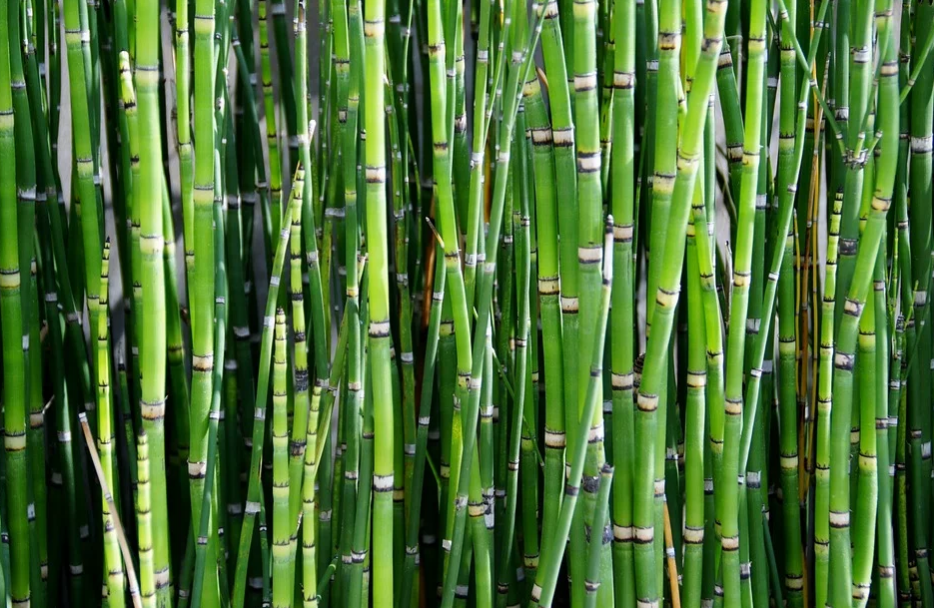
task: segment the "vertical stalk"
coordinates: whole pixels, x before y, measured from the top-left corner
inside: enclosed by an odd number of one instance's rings
[[[138,30],[137,35],[138,48],[135,80],[138,97],[138,115],[140,135],[140,178],[139,197],[134,204],[139,206],[143,301],[142,315],[143,321],[140,362],[143,373],[140,408],[143,428],[148,438],[152,505],[153,563],[158,606],[171,605],[168,535],[168,506],[166,502],[164,428],[165,411],[166,347],[166,306],[163,257],[164,243],[162,215],[162,156],[161,123],[159,115],[159,5],[154,0],[140,0],[137,7]]]
[[[16,165],[13,98],[11,88],[11,49],[17,49],[16,41],[10,41],[10,4],[8,0],[0,6],[0,155],[6,168],[0,175],[0,296],[2,333],[4,384],[3,388],[4,406],[5,489],[6,505],[5,516],[8,520],[9,546],[9,596],[13,602],[27,604],[30,599],[30,548],[27,518],[27,463],[25,362],[21,295],[22,291],[17,228]]]
[[[377,608],[392,606],[394,573],[393,544],[393,465],[394,443],[393,430],[394,406],[391,392],[383,391],[391,383],[390,343],[389,268],[388,227],[386,213],[385,112],[382,86],[385,70],[384,30],[385,0],[366,0],[364,17],[365,61],[367,68],[365,118],[365,127],[367,135],[365,157],[368,248],[369,330],[369,350],[373,388],[379,387],[379,394],[373,394],[374,456],[373,483],[373,586],[376,591],[372,604]]]
[[[114,441],[112,409],[110,389],[110,367],[108,305],[110,243],[109,238],[105,242],[102,255],[101,272],[101,311],[96,341],[96,350],[99,368],[97,397],[98,401],[98,447],[103,475],[107,488],[114,488]],[[104,493],[102,502],[104,535],[104,563],[106,571],[106,593],[104,599],[109,607],[117,608],[124,605],[124,588],[125,580],[122,557],[118,543],[117,533],[110,507],[112,500],[107,491],[101,489]]]
[[[635,347],[634,325],[635,313],[635,284],[633,239],[634,235],[634,201],[636,173],[635,158],[636,125],[634,121],[636,78],[636,0],[621,0],[614,7],[615,47],[613,73],[613,146],[611,158],[612,168],[612,210],[616,223],[614,227],[614,265],[613,305],[611,309],[611,330],[616,337],[612,343],[613,457],[616,475],[612,502],[614,583],[617,608],[633,608],[636,600],[633,558],[633,497],[635,474],[633,374]]]
[[[272,355],[274,322],[280,282],[291,230],[285,229],[279,233],[273,261],[263,323],[257,387],[252,435],[252,451],[247,480],[248,490],[240,539],[231,603],[237,608],[243,608],[247,581],[247,571],[254,528],[259,518],[261,553],[265,553],[265,522],[261,500],[261,474],[264,442],[266,437],[266,404],[269,396],[270,382],[269,373]],[[291,215],[296,206],[300,207],[303,195],[304,179],[303,172],[299,166],[294,179],[289,211]]]

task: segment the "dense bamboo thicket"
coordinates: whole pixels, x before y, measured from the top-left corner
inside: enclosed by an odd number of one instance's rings
[[[934,607],[932,432],[934,428],[934,285],[934,4],[929,0],[22,0],[0,0],[0,399],[4,445],[0,460],[0,605],[9,606],[404,608],[662,608]]]

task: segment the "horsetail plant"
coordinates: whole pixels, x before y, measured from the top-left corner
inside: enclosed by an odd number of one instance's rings
[[[930,605],[931,481],[931,126],[934,122],[932,6],[883,0],[557,0],[462,3],[433,0],[331,0],[316,5],[282,0],[186,3],[7,0],[0,3],[0,401],[5,447],[0,462],[0,599],[12,605],[273,606],[543,606],[690,607]],[[162,46],[162,22],[170,25],[173,44]]]

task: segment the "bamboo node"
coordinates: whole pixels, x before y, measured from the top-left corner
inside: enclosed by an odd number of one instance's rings
[[[591,73],[575,74],[574,79],[574,86],[575,92],[580,93],[595,90],[597,86],[597,76],[596,72],[589,72]],[[592,0],[587,0],[589,5],[593,5]],[[578,5],[578,0],[575,0],[575,6]]]
[[[633,526],[622,526],[613,524],[613,537],[616,542],[632,542],[633,538]]]
[[[844,512],[831,510],[829,516],[830,526],[837,529],[848,528],[850,523],[850,515],[848,510]]]
[[[383,321],[375,322],[371,321],[369,327],[368,333],[370,338],[387,338],[390,334],[390,321]]]
[[[4,434],[4,445],[7,452],[18,452],[26,450],[26,431],[12,431],[7,429]]]
[[[639,393],[637,400],[637,406],[640,411],[648,413],[651,413],[656,411],[658,407],[658,395],[653,395],[645,393]]]
[[[741,398],[740,399],[726,398],[725,401],[725,411],[727,415],[741,415],[743,402]]]
[[[588,435],[588,443],[593,443],[600,442],[604,440],[604,427],[602,422],[597,425],[591,426]]]
[[[580,264],[592,264],[601,262],[603,250],[599,245],[594,246],[578,247],[578,260]]]
[[[877,195],[873,196],[872,203],[872,210],[883,213],[887,212],[890,206],[891,202],[891,198],[882,197]]]
[[[151,402],[141,399],[140,402],[141,417],[145,420],[154,421],[164,418],[165,412],[165,397],[159,400]]]
[[[573,125],[568,127],[560,128],[553,128],[553,140],[555,147],[572,147],[574,144],[574,129]]]
[[[669,290],[660,286],[659,285],[656,295],[656,305],[663,309],[673,309],[677,303],[679,293],[676,286],[675,290]]]
[[[652,182],[654,191],[660,194],[672,194],[673,192],[676,179],[676,174],[668,174],[657,172],[656,171],[652,177]]]
[[[614,71],[613,76],[613,86],[617,89],[633,89],[635,85],[635,74],[632,72],[618,71]]]
[[[922,137],[911,137],[910,140],[911,152],[914,154],[923,154],[930,153],[934,144],[934,137],[929,135]]]
[[[681,38],[680,31],[660,31],[658,33],[657,43],[659,51],[673,51],[677,50]]]
[[[394,477],[392,473],[385,475],[378,475],[376,473],[373,477],[373,490],[378,493],[394,491]]]
[[[759,471],[749,471],[746,475],[746,484],[748,488],[753,489],[757,489],[761,487],[761,475]]]
[[[871,52],[868,46],[864,46],[860,47],[855,47],[851,49],[851,53],[853,58],[854,63],[859,64],[865,64],[869,62],[871,58]]]
[[[720,53],[718,60],[718,69],[724,68],[731,68],[733,64],[732,56],[728,48],[723,48]],[[734,146],[729,146],[728,149],[729,151],[729,148]]]
[[[214,366],[213,364],[214,358],[213,354],[199,355],[194,354],[192,357],[192,368],[197,372],[208,373],[212,371]]]
[[[695,389],[701,389],[705,387],[707,383],[707,375],[706,371],[695,371],[687,370],[687,387]]]
[[[531,133],[532,141],[534,145],[550,145],[553,140],[552,129],[548,127],[539,127],[537,128],[530,129]]]
[[[654,542],[654,527],[644,527],[634,526],[632,529],[634,533],[634,540],[636,544],[649,544]]]
[[[20,273],[18,267],[14,268],[8,269],[0,269],[0,289],[17,289],[20,287],[21,283]]]
[[[683,530],[682,537],[685,544],[694,544],[696,545],[703,544],[705,530],[703,526],[696,527],[685,524]]]
[[[749,286],[751,282],[751,273],[748,271],[744,271],[734,270],[733,275],[733,283],[734,287],[739,288],[743,288]]]

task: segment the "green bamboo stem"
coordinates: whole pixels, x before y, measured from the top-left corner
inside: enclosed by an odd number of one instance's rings
[[[193,284],[193,275],[195,251],[193,186],[194,180],[194,164],[193,145],[191,139],[191,57],[189,28],[192,20],[189,16],[188,2],[176,2],[175,18],[176,22],[175,39],[176,105],[177,119],[176,123],[180,181],[180,190],[183,214],[184,240],[184,254],[186,274],[189,284]]]
[[[828,228],[826,271],[820,333],[820,358],[818,372],[818,418],[817,422],[815,516],[814,532],[815,544],[815,601],[819,603],[826,601],[828,590],[830,530],[829,525],[829,448],[831,436],[831,362],[833,358],[833,327],[835,282],[842,196],[835,196]]]
[[[685,603],[692,605],[699,604],[702,591],[704,534],[705,525],[704,512],[704,476],[705,460],[704,435],[706,423],[706,331],[702,307],[696,307],[681,312],[686,313],[687,336],[682,336],[678,342],[686,345],[686,356],[679,357],[678,365],[689,371],[678,398],[685,403],[684,439],[681,450],[684,478],[684,520],[683,531],[675,527],[671,533],[679,533],[676,546],[683,537],[683,594]],[[685,93],[690,94],[698,55],[700,51],[703,16],[701,3],[695,1],[685,6],[685,68],[683,75]],[[686,275],[688,292],[693,294],[693,302],[702,298],[696,244],[694,220],[689,216],[688,225],[686,254],[687,268]],[[705,178],[696,184],[692,207],[703,206],[706,186],[708,125],[705,125],[705,158],[699,172]],[[680,487],[677,496],[672,492],[672,498],[680,498]],[[706,229],[706,225],[701,223],[701,230]],[[671,517],[677,522],[681,517]]]
[[[137,514],[138,543],[140,559],[140,593],[143,606],[149,608],[156,606],[156,581],[154,563],[151,499],[150,467],[148,441],[148,436],[143,431],[137,438],[138,477],[136,510]]]
[[[219,427],[224,418],[221,408],[222,388],[222,370],[226,369],[225,360],[227,309],[227,266],[224,254],[226,248],[221,199],[215,202],[214,211],[215,222],[221,228],[214,233],[216,255],[215,266],[218,287],[214,306],[217,329],[215,336],[215,347],[220,359],[213,372],[213,390],[208,423],[208,451],[205,474],[205,489],[198,524],[198,533],[195,539],[195,558],[191,608],[200,608],[205,597],[204,584],[216,584],[216,580],[207,574],[206,569],[214,569],[218,559],[219,543],[222,532],[218,510],[220,499],[214,496],[220,488],[217,478],[219,451],[223,451],[223,446],[219,438]],[[223,574],[223,561],[219,565]]]
[[[352,0],[345,6],[341,3],[334,4],[335,34],[335,54],[343,63],[338,63],[338,88],[339,120],[342,109],[344,116],[341,126],[344,194],[344,258],[346,278],[345,314],[349,314],[347,389],[346,400],[342,412],[344,429],[342,440],[347,446],[341,458],[344,469],[341,498],[343,513],[340,522],[339,546],[342,556],[340,597],[345,598],[350,592],[350,576],[353,561],[351,553],[356,523],[356,494],[358,490],[360,415],[362,405],[364,381],[362,361],[363,341],[361,337],[359,281],[360,235],[358,216],[359,117],[360,89],[363,78],[363,31],[360,4],[358,0]]]
[[[369,263],[368,276],[369,300],[369,347],[373,388],[390,385],[390,338],[388,222],[386,217],[385,116],[382,81],[385,70],[384,33],[385,0],[366,0],[364,32],[365,42],[365,59],[369,74],[366,83],[365,129],[367,134],[365,158],[367,190],[366,203]],[[378,608],[391,606],[394,574],[392,505],[394,484],[393,462],[394,438],[392,433],[394,414],[392,394],[373,395],[374,455],[373,484],[373,587],[380,591],[374,594],[373,605]]]
[[[904,355],[905,345],[914,341],[909,339],[914,332],[913,299],[909,226],[907,161],[909,149],[909,108],[901,103],[899,110],[898,164],[893,198],[896,210],[898,273],[901,277],[900,295],[901,323],[896,323],[896,331],[901,329],[894,353],[902,351],[900,365],[897,374],[901,377],[899,383],[899,398],[889,403],[894,410],[896,426],[894,442],[890,454],[895,465],[894,495],[897,531],[897,558],[900,563],[908,563],[909,559],[906,452],[908,424],[907,415],[908,360]],[[901,30],[899,40],[899,69],[898,86],[902,87],[907,83],[910,58],[910,48],[907,31]],[[910,602],[911,594],[908,567],[897,570],[898,605],[902,606]],[[903,6],[901,18],[911,11]],[[896,378],[896,371],[892,370],[892,378]]]
[[[27,33],[22,30],[23,4],[15,0],[8,4],[10,55],[10,84],[13,98],[15,150],[16,160],[15,168],[16,182],[19,261],[19,269],[30,269],[21,284],[20,292],[23,328],[22,345],[26,366],[25,393],[28,417],[27,441],[29,478],[27,485],[29,538],[30,542],[30,598],[38,604],[46,602],[45,576],[47,576],[46,513],[45,450],[43,436],[42,364],[40,359],[38,305],[34,253],[34,239],[36,191],[36,163],[32,124],[23,63],[23,54]]]
[[[749,296],[753,241],[752,236],[760,157],[761,119],[765,62],[765,8],[761,2],[751,4],[748,73],[747,80],[743,170],[736,228],[736,242],[733,273],[733,291],[731,299],[726,380],[726,420],[722,479],[729,480],[744,470],[740,466],[739,436],[744,422],[751,426],[755,417],[743,415],[742,382],[746,336],[746,326]],[[724,602],[727,607],[740,605],[742,569],[740,549],[740,509],[746,509],[739,486],[725,480],[720,514],[722,537]]]
[[[709,232],[715,229],[715,222],[707,219],[707,209],[713,210],[715,187],[715,166],[711,163],[705,163],[706,177],[703,205],[694,205],[694,217],[696,224],[708,228],[694,231],[698,257],[698,270],[701,282],[701,297],[704,309],[707,375],[705,397],[707,404],[707,440],[704,455],[704,513],[716,513],[717,497],[714,492],[714,481],[718,476],[721,468],[724,425],[723,349],[720,305],[713,265],[714,257],[709,241]],[[714,517],[705,517],[703,552],[704,569],[702,583],[702,602],[714,602],[716,573],[708,564],[715,564],[720,546],[719,529]],[[705,130],[705,158],[712,158],[715,150],[713,112],[715,100],[711,96],[708,107],[708,120]]]
[[[318,436],[319,409],[322,393],[326,391],[330,395],[327,373],[327,360],[323,362],[316,360],[316,379],[311,400],[306,435],[301,440],[304,446],[302,463],[304,477],[301,481],[301,492],[302,506],[301,519],[306,522],[302,529],[302,564],[303,572],[302,597],[304,606],[312,608],[318,605],[318,575],[316,563],[315,497],[316,477],[320,455],[318,445],[326,442]],[[315,342],[322,352],[324,342],[323,327],[315,326]],[[309,254],[307,260],[310,273],[318,272],[317,257]],[[293,258],[293,284],[301,279],[300,262],[297,266]],[[292,229],[294,233],[301,230],[301,216],[296,217],[293,210]],[[316,281],[312,278],[312,291],[320,297],[320,275]],[[323,304],[319,301],[313,304],[313,308],[323,318]],[[292,452],[296,451],[296,442],[293,435]],[[325,431],[322,437],[329,437],[329,432]],[[329,411],[325,421],[330,422]],[[297,239],[299,235],[293,234],[293,238]],[[299,335],[296,331],[296,342]],[[326,478],[324,483],[330,482]]]
[[[140,183],[138,204],[140,217],[141,281],[143,287],[142,330],[140,365],[145,371],[141,385],[141,410],[142,425],[149,442],[150,481],[152,490],[152,539],[155,586],[159,604],[169,604],[170,580],[168,539],[168,507],[165,501],[165,451],[164,447],[166,322],[163,255],[161,141],[158,99],[159,73],[158,41],[159,36],[157,3],[140,2],[137,8],[137,18],[142,25],[138,28],[138,47],[135,80],[137,94],[140,137]]]
[[[614,267],[613,306],[611,310],[612,331],[621,337],[612,341],[613,448],[616,477],[616,489],[613,495],[612,519],[614,536],[613,555],[616,604],[619,608],[632,608],[635,604],[635,573],[633,563],[633,521],[634,447],[633,368],[635,351],[634,336],[634,282],[633,245],[635,214],[634,203],[636,169],[634,161],[635,143],[635,81],[636,49],[635,38],[636,2],[616,4],[614,19],[616,46],[614,57],[613,127],[612,180],[612,211],[617,223],[614,227]]]
[[[469,190],[467,194],[467,216],[463,222],[466,235],[464,269],[464,278],[468,302],[474,302],[476,282],[477,252],[481,242],[483,175],[486,167],[485,156],[488,134],[486,117],[490,109],[490,93],[487,87],[489,76],[491,37],[491,17],[492,5],[487,2],[481,2],[480,9],[474,84],[477,88],[474,98],[473,113],[473,122],[474,126],[471,145],[473,152],[470,162]]]
[[[576,1],[574,5],[574,109],[577,160],[578,260],[580,284],[580,332],[577,346],[579,359],[584,360],[592,351],[595,313],[599,294],[600,266],[602,215],[601,159],[597,65],[595,31],[597,16],[597,3],[593,1]],[[587,458],[585,465],[584,508],[575,514],[575,537],[580,536],[581,526],[593,526],[597,485],[590,483],[599,473],[605,460],[602,406],[596,410],[592,420],[580,419],[579,424],[589,426]],[[602,577],[608,584],[599,586],[599,601],[604,604],[612,602],[613,586],[610,581],[611,573],[610,548],[607,544],[604,552]],[[589,371],[582,366],[578,368],[578,410],[583,408]],[[572,585],[572,595],[579,593],[580,585]],[[597,400],[602,403],[602,391],[598,391]],[[598,537],[602,543],[602,535],[591,536],[591,542]],[[581,580],[580,576],[572,573],[572,579]],[[674,159],[674,146],[668,150]],[[573,556],[573,563],[578,563],[577,556]],[[579,573],[586,576],[586,567]]]
[[[53,524],[49,521],[49,499],[46,486],[44,427],[43,369],[42,352],[34,345],[29,351],[29,370],[30,440],[36,447],[30,458],[33,482],[33,500],[36,512],[35,537],[37,549],[39,584],[36,602],[47,602],[50,567],[56,556],[50,555],[49,546],[50,528]],[[29,101],[32,129],[36,139],[26,139],[33,142],[36,179],[35,203],[44,204],[50,196],[57,197],[48,144],[48,125],[45,113],[45,95],[40,80],[36,51],[36,27],[28,17],[33,15],[38,19],[44,16],[42,11],[25,2],[19,11],[28,18],[23,20],[25,91]],[[31,238],[29,242],[33,245],[31,259],[30,299],[33,303],[29,327],[30,343],[35,345],[40,344],[40,332],[42,320],[40,313],[39,273],[42,265],[41,252],[34,249],[40,244]],[[29,226],[36,226],[34,219]],[[40,48],[45,43],[40,39]]]
[[[88,65],[84,61],[84,52],[87,46],[82,43],[83,37],[89,35],[80,16],[84,3],[79,1],[64,3],[64,17],[65,35],[68,59],[69,84],[73,121],[75,162],[77,166],[77,193],[83,203],[81,227],[83,248],[84,287],[87,291],[87,300],[90,323],[92,327],[96,326],[100,258],[97,253],[102,246],[97,208],[97,188],[95,184],[95,162],[92,150],[93,118],[91,114]],[[95,378],[93,364],[91,379]]]
[[[668,221],[676,172],[678,139],[678,110],[680,91],[679,61],[681,45],[681,14],[674,4],[667,5],[660,2],[658,6],[658,70],[655,105],[653,174],[651,184],[651,211],[649,217],[649,235],[646,245],[649,252],[657,252],[648,259],[647,293],[656,293],[664,257],[656,253],[663,250],[668,234]],[[667,365],[660,371],[662,391],[660,395],[653,453],[654,461],[654,520],[656,529],[661,529],[665,479],[665,465],[668,400],[667,391],[669,384]],[[664,539],[660,535],[653,538],[656,584],[661,591],[663,579],[663,553]],[[646,301],[646,335],[650,336],[656,302],[650,298]]]
[[[215,86],[215,4],[209,0],[202,0],[195,3],[194,28],[194,86],[195,160],[193,190],[193,232],[195,256],[192,289],[192,376],[190,422],[190,448],[188,471],[191,502],[192,522],[201,522],[202,499],[205,488],[205,471],[208,447],[207,439],[212,392],[212,379],[214,360],[213,342],[214,330],[213,317],[215,286],[214,265],[213,212],[215,185],[215,115],[214,108]],[[205,595],[201,600],[208,606],[214,605],[217,586],[212,580],[217,570],[209,566],[205,574],[212,579],[204,584]]]
[[[896,605],[895,559],[893,497],[895,466],[889,456],[889,411],[891,394],[889,390],[890,382],[883,382],[879,395],[884,399],[878,399],[876,408],[877,460],[881,473],[879,477],[879,498],[876,536],[879,544],[878,561],[878,585],[876,593],[878,605],[884,608],[890,608]],[[888,345],[883,340],[883,345],[877,352],[877,363],[883,363],[881,380],[888,380],[891,372],[884,364],[890,362]],[[883,319],[876,318],[876,329],[890,329]],[[885,301],[884,291],[881,296],[876,294],[876,306]],[[880,428],[884,423],[885,429]],[[881,407],[884,403],[885,409]]]
[[[727,42],[722,48],[718,66],[717,79],[718,91],[724,113],[724,128],[726,140],[727,154],[730,171],[730,185],[728,190],[732,204],[732,211],[735,215],[735,208],[740,196],[742,166],[743,120],[735,71],[739,67],[734,64],[731,45]]]
[[[276,314],[273,362],[272,425],[273,478],[272,483],[273,506],[272,565],[273,604],[277,606],[287,606],[291,604],[293,589],[293,582],[290,578],[292,554],[291,548],[292,528],[290,521],[289,460],[288,448],[289,440],[287,412],[288,393],[286,376],[287,372],[286,354],[287,346],[284,310],[280,307]]]
[[[538,76],[536,75],[525,83],[523,90],[526,119],[531,135],[536,220],[535,227],[538,246],[537,261],[537,280],[540,317],[542,324],[542,348],[544,360],[545,391],[544,438],[545,448],[544,501],[542,507],[542,526],[544,530],[551,530],[560,510],[566,439],[565,433],[564,388],[562,364],[561,315],[559,297],[559,245],[557,235],[558,226],[553,135],[542,97]],[[550,550],[550,534],[542,534],[541,554],[546,555]]]
[[[706,363],[706,328],[704,324],[704,309],[698,305],[688,309],[688,358],[684,455],[685,461],[685,508],[684,533],[683,600],[686,605],[699,605],[702,591],[704,534],[705,530],[704,489],[704,442],[707,370]],[[695,234],[697,230],[696,220],[689,218],[686,249],[688,298],[695,302],[701,299],[701,279]],[[694,199],[702,198],[699,182]],[[701,230],[706,230],[706,226],[701,225]]]
[[[599,580],[601,564],[604,561],[601,556],[603,543],[591,541],[590,551],[588,556],[587,571],[587,578],[585,582],[585,606],[592,608],[597,605],[599,590],[603,583]],[[613,467],[608,463],[603,463],[599,479],[599,488],[594,515],[594,530],[603,530],[607,517],[608,505],[613,476]]]
[[[3,215],[0,224],[3,230],[0,249],[0,276],[2,280],[0,302],[2,306],[4,390],[4,424],[6,516],[9,536],[9,574],[8,593],[13,602],[28,603],[30,598],[30,550],[27,517],[27,464],[25,358],[23,351],[23,314],[21,306],[22,285],[20,268],[17,226],[16,165],[13,99],[11,89],[11,49],[17,49],[15,41],[11,44],[9,36],[9,3],[0,8],[0,147],[0,154],[9,170],[4,171],[0,188],[0,211]]]
[[[264,405],[255,407],[252,435],[252,449],[248,480],[248,491],[238,551],[237,563],[231,600],[234,606],[241,608],[245,600],[247,570],[254,527],[259,515],[260,523],[260,537],[262,542],[265,523],[261,516],[261,483],[260,476],[266,432],[265,426],[266,410]],[[265,404],[269,396],[270,382],[269,372],[273,345],[273,315],[276,309],[280,280],[291,230],[281,230],[278,238],[266,304],[260,354],[260,363],[255,404]],[[301,204],[304,182],[303,170],[299,167],[294,178],[289,212]]]
[[[405,524],[412,506],[412,478],[415,454],[416,424],[415,367],[412,333],[412,300],[409,288],[406,208],[407,190],[403,187],[394,187],[391,192],[393,219],[393,262],[395,266],[396,306],[400,319],[398,335],[400,351],[399,363],[401,380],[399,389],[403,415],[395,418],[396,427],[402,426],[402,437],[396,439],[402,444],[403,470],[396,483],[398,489],[400,482],[403,494],[401,506],[397,500],[398,494],[394,492],[395,539],[395,553],[399,569],[404,561],[406,539]],[[396,100],[393,92],[392,61],[387,66],[387,77],[384,84],[384,96],[390,151],[390,184],[404,183],[400,137],[400,123],[396,109]],[[402,577],[395,577],[395,591],[397,599],[401,593]],[[400,505],[404,512],[398,513]]]
[[[268,208],[276,210],[282,210],[285,204],[282,195],[283,170],[281,164],[276,117],[276,109],[273,86],[272,65],[269,50],[270,41],[267,10],[268,6],[268,0],[259,0],[258,10],[261,74],[264,105],[264,115],[266,122],[266,135],[269,163],[269,204],[262,209]],[[267,265],[272,253],[271,249],[267,254]],[[273,213],[273,219],[278,215]],[[274,13],[277,8],[273,7]]]
[[[287,8],[284,0],[272,0],[271,9],[273,20],[273,30],[278,71],[278,80],[282,90],[281,97],[285,118],[290,156],[289,155],[290,166],[294,167],[299,160],[298,143],[297,105],[294,88],[294,70],[288,37]]]
[[[557,210],[558,234],[566,237],[558,239],[558,260],[560,264],[560,285],[555,284],[561,307],[563,405],[560,411],[556,411],[552,428],[557,432],[564,430],[574,436],[578,413],[570,405],[578,400],[577,336],[578,314],[578,268],[577,259],[578,215],[576,211],[577,175],[575,153],[575,135],[569,83],[569,74],[561,21],[572,16],[559,11],[558,2],[536,2],[537,13],[542,20],[542,55],[549,84],[549,95],[555,165],[555,196],[557,201],[562,201]],[[560,414],[565,420],[562,428],[557,420]],[[543,535],[544,544],[548,536]]]
[[[163,255],[163,264],[165,280],[167,371],[168,378],[167,397],[176,412],[174,427],[176,431],[179,456],[180,461],[186,461],[189,455],[189,387],[185,365],[186,357],[180,309],[178,278],[176,267],[174,222],[169,196],[167,182],[162,179],[162,224],[164,244]],[[188,481],[186,476],[181,476],[180,482],[183,493],[183,503],[187,508],[188,492]]]
[[[131,216],[134,198],[134,181],[138,181],[138,153],[134,159],[130,149],[129,117],[126,106],[123,81],[127,78],[133,79],[129,61],[129,48],[126,3],[122,0],[114,5],[113,26],[116,49],[119,54],[110,67],[114,73],[113,91],[111,98],[116,100],[119,142],[113,142],[119,151],[119,188],[115,187],[114,197],[121,200],[115,201],[114,218],[117,229],[117,245],[119,253],[122,285],[131,286],[124,293],[124,324],[129,335],[125,343],[126,358],[130,361],[131,372],[126,373],[126,362],[122,363],[124,377],[129,376],[127,380],[127,396],[126,405],[139,402],[139,354],[138,333],[134,321],[133,297],[135,292],[132,287],[134,282],[132,258],[138,259],[138,247],[131,247],[132,220]],[[130,459],[131,471],[135,466],[135,434],[132,430],[132,420],[131,416],[127,447],[129,452],[134,452]],[[132,527],[133,521],[124,510],[124,520]],[[125,66],[122,60],[122,52],[128,52]],[[135,98],[130,110],[135,114]],[[135,138],[138,145],[138,130]]]
[[[444,64],[444,40],[440,6],[438,0],[430,0],[427,11],[428,25],[429,78],[432,87],[431,135],[433,142],[433,170],[437,186],[437,199],[436,208],[441,237],[443,241],[447,276],[447,286],[450,290],[455,333],[457,380],[457,398],[466,403],[468,385],[472,378],[471,370],[473,358],[470,339],[470,318],[463,276],[461,269],[454,201],[450,178],[452,161],[450,152],[449,129],[444,110],[447,106],[447,95]],[[445,529],[445,540],[451,543],[445,554],[444,581],[446,604],[452,603],[463,540],[448,537],[455,528],[448,499],[448,503],[442,505],[448,513]],[[469,451],[462,445],[457,451],[458,463],[461,451],[469,456]],[[469,482],[469,476],[465,476],[463,482],[465,490]],[[472,439],[470,433],[464,432],[465,441]],[[485,322],[482,309],[479,316],[480,323]],[[454,470],[459,473],[460,466],[455,466]],[[465,509],[465,503],[460,509],[461,514]],[[458,488],[456,478],[453,487]],[[468,456],[466,463],[472,462]]]
[[[110,369],[108,299],[110,243],[108,238],[103,247],[101,267],[101,296],[100,301],[102,312],[99,316],[99,325],[96,341],[96,350],[99,369],[97,394],[98,402],[98,448],[104,478],[107,488],[114,488],[114,441],[112,407],[110,388]],[[106,591],[104,598],[108,606],[117,607],[124,605],[124,593],[125,575],[113,517],[109,492],[102,489],[105,494],[102,501],[104,536],[104,564],[107,572]]]
[[[359,466],[359,488],[356,502],[355,524],[351,547],[350,585],[346,600],[347,604],[353,606],[370,603],[369,586],[369,573],[371,500],[373,495],[374,477],[374,462],[373,447],[374,441],[373,402],[371,394],[372,384],[369,379],[372,371],[368,354],[365,349],[363,367],[367,382],[363,397]],[[367,325],[368,311],[364,308],[362,324]]]
[[[862,608],[868,602],[870,590],[870,575],[874,559],[871,550],[867,551],[867,544],[876,545],[876,518],[879,493],[879,473],[877,466],[876,410],[880,391],[877,363],[876,307],[876,299],[874,295],[867,302],[859,324],[858,350],[859,384],[859,421],[858,493],[855,507],[857,535],[854,539],[853,576],[853,605]],[[875,273],[878,280],[874,281],[874,289],[883,290],[886,282]],[[878,312],[884,315],[884,309]]]
[[[127,188],[128,200],[126,204],[129,233],[129,251],[130,303],[131,330],[130,341],[130,359],[139,391],[135,391],[137,400],[142,398],[141,387],[142,372],[140,355],[144,328],[143,314],[142,261],[142,251],[140,245],[140,236],[142,205],[142,190],[140,145],[142,145],[140,133],[139,108],[133,86],[133,73],[121,72],[121,95],[126,116],[128,140],[124,146],[127,150],[130,162],[130,175]],[[118,62],[127,69],[131,69],[128,52],[126,56]]]
[[[798,406],[796,396],[797,378],[795,357],[798,350],[794,312],[795,278],[791,267],[794,242],[786,236],[782,269],[779,282],[780,295],[778,304],[779,326],[779,357],[780,461],[783,504],[783,528],[786,532],[784,551],[784,595],[791,606],[801,606],[803,599],[803,554],[800,540],[801,536],[800,507],[798,500]],[[786,191],[800,169],[794,165],[796,145],[807,146],[806,140],[798,143],[795,137],[795,103],[797,88],[797,78],[794,51],[790,38],[796,36],[796,5],[786,4],[788,11],[781,32],[781,76],[780,103],[778,193]],[[802,209],[807,204],[797,206]],[[807,199],[801,196],[798,201]]]

